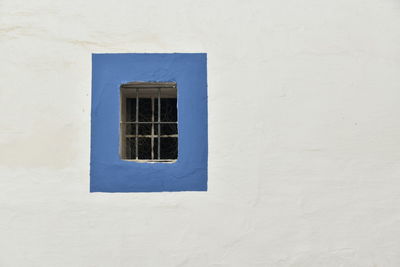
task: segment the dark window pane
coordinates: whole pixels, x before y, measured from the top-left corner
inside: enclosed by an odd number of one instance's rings
[[[176,122],[177,120],[177,99],[175,98],[163,98],[165,99],[161,99],[161,121],[168,122]]]
[[[123,127],[125,127],[125,134],[128,135],[135,135],[136,133],[136,126],[135,124],[127,123],[128,124],[123,124]]]
[[[156,123],[154,123],[154,135],[158,135],[158,124]]]
[[[161,124],[161,135],[173,135],[178,133],[177,124]]]
[[[158,121],[158,98],[154,98],[154,121]]]
[[[151,135],[151,123],[147,123],[145,124],[140,124],[138,125],[138,129],[139,135]]]
[[[139,122],[151,122],[152,118],[152,111],[151,98],[140,98],[139,101]]]
[[[128,122],[132,122],[136,121],[136,98],[127,98],[126,101],[126,121]]]
[[[151,138],[138,138],[138,158],[141,159],[151,159]]]
[[[153,149],[154,155],[154,159],[158,159],[158,138],[154,138],[154,145]]]
[[[159,138],[161,139],[160,144],[160,159],[177,159],[178,146],[178,142],[177,138]]]
[[[126,158],[129,159],[134,159],[136,158],[135,149],[135,138],[126,138]]]

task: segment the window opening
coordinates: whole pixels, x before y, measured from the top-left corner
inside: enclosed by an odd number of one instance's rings
[[[176,83],[169,82],[155,83],[133,82],[121,85],[121,110],[120,133],[120,155],[122,159],[126,160],[150,162],[172,162],[176,161],[178,154],[178,134],[177,101],[177,88]]]

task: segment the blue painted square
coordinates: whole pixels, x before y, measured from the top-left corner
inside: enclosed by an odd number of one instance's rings
[[[144,54],[92,54],[92,90],[90,188],[90,192],[150,192],[173,191],[207,191],[208,129],[207,124],[207,58],[205,53]],[[178,160],[174,163],[143,163],[121,160],[119,154],[120,92],[120,85],[129,82],[176,82],[178,90]]]

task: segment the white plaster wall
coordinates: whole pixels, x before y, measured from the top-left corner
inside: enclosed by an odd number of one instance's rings
[[[105,266],[216,266],[318,266],[400,267],[400,1],[394,0],[214,1],[133,1],[126,0],[104,1],[0,0],[0,266],[98,267]],[[91,52],[207,52],[209,81],[209,192],[102,194],[89,194]]]

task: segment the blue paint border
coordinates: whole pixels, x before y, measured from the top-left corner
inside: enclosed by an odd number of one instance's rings
[[[128,54],[92,54],[92,95],[91,118],[91,150],[90,173],[90,192],[151,192],[174,191],[207,191],[208,130],[207,119],[207,53],[175,53],[171,54],[159,53],[130,53]],[[119,152],[120,85],[132,81],[155,82],[176,82],[178,89],[178,148],[178,160],[174,163],[140,163],[120,160]]]

